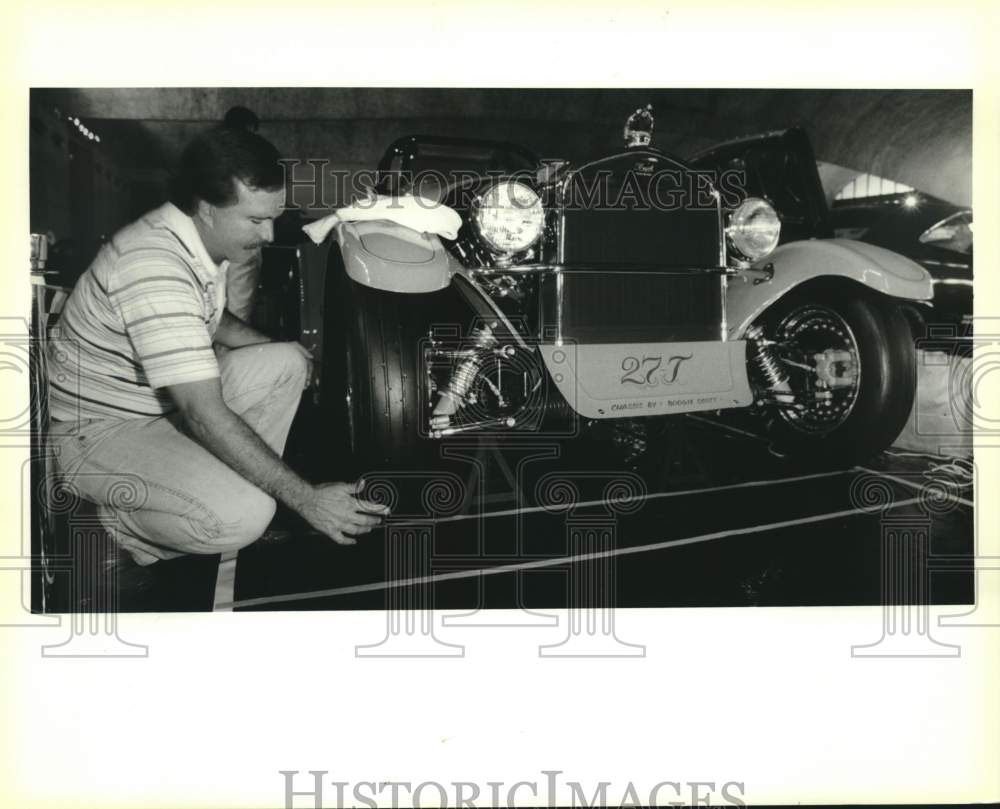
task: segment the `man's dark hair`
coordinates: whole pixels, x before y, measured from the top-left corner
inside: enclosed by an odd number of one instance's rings
[[[181,156],[171,183],[170,201],[187,214],[192,216],[200,199],[214,206],[223,207],[236,203],[236,178],[253,190],[278,190],[284,186],[284,172],[277,149],[267,140],[248,130],[218,126],[200,135],[188,144]]]
[[[257,115],[253,111],[246,107],[242,106],[234,106],[227,111],[223,120],[223,125],[227,127],[250,130],[256,132],[259,127],[259,120]]]

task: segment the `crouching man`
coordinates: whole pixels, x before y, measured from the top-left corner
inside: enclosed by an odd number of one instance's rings
[[[336,542],[349,543],[378,524],[386,509],[361,498],[355,483],[309,484],[280,459],[309,372],[310,356],[298,343],[273,343],[225,310],[226,268],[247,260],[273,238],[273,222],[284,205],[284,177],[277,150],[260,136],[245,130],[217,128],[195,139],[182,154],[169,202],[117,233],[103,248],[78,283],[63,310],[49,357],[51,437],[61,475],[84,497],[97,503],[102,522],[140,565],[189,553],[217,553],[253,543],[267,528],[279,499]],[[218,359],[212,342],[231,349]]]

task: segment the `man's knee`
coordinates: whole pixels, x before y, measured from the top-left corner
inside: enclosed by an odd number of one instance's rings
[[[274,499],[260,490],[254,490],[252,494],[237,498],[230,504],[229,513],[219,515],[220,523],[210,542],[216,552],[239,549],[253,543],[265,532],[273,517],[276,509],[276,503]]]
[[[223,370],[223,389],[247,390],[262,384],[271,384],[301,391],[309,373],[309,361],[299,346],[294,343],[267,343],[245,347],[231,351],[219,360]]]
[[[299,390],[303,388],[310,369],[310,363],[297,343],[275,343],[268,346],[275,356],[273,361],[290,380],[290,384],[297,384]]]

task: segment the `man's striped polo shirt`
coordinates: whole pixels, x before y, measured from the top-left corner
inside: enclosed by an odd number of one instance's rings
[[[49,355],[50,417],[60,421],[158,416],[176,409],[165,387],[220,376],[212,341],[225,305],[225,277],[228,261],[216,266],[209,256],[191,219],[169,202],[116,234],[101,250],[76,285],[51,336]]]

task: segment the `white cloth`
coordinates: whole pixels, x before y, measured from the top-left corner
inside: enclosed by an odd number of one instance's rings
[[[316,245],[322,243],[336,225],[342,222],[385,220],[392,221],[421,233],[433,233],[449,239],[455,239],[462,224],[461,216],[453,209],[442,204],[411,196],[379,196],[372,199],[363,200],[338,210],[334,213],[303,226],[303,230]]]

